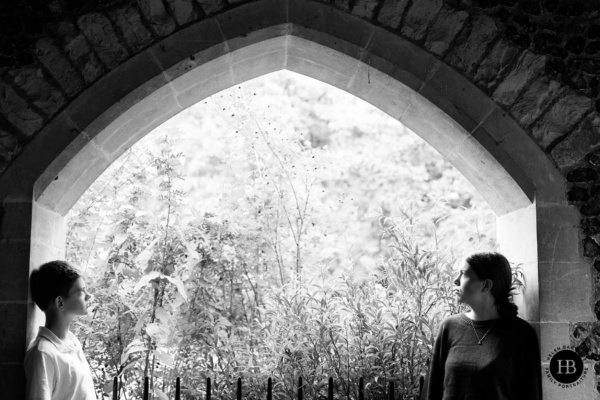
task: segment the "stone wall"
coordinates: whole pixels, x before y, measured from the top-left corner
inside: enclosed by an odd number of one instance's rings
[[[600,155],[600,105],[598,83],[600,64],[598,3],[568,0],[528,1],[502,0],[315,0],[381,27],[419,46],[458,72],[484,92],[526,131],[566,177],[568,182],[568,200],[581,213],[580,250],[589,261],[595,287],[592,309],[600,319]],[[145,49],[195,23],[227,12],[249,1],[240,0],[116,0],[110,1],[54,0],[30,5],[20,2],[3,2],[0,7],[0,171],[8,171],[41,130],[93,84]],[[586,322],[571,327],[572,342],[588,360],[599,361],[597,323]],[[12,230],[19,229],[6,214],[10,206],[4,197],[0,206],[0,248],[14,245],[10,240]],[[252,22],[258,30],[261,24],[261,14],[256,14]],[[304,0],[280,0],[286,4]],[[75,123],[74,131],[64,133],[75,135],[78,128]]]

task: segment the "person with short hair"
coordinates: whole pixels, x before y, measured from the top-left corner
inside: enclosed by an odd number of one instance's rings
[[[44,264],[32,272],[30,278],[31,297],[46,316],[45,326],[40,326],[38,335],[27,351],[24,362],[26,379],[26,400],[97,400],[91,371],[79,341],[70,330],[70,323],[77,317],[87,314],[87,302],[90,298],[83,279],[74,267],[65,261],[53,261]]]
[[[503,255],[495,252],[481,252],[470,255],[463,262],[454,283],[457,287],[455,291],[459,302],[469,305],[472,311],[450,316],[442,321],[435,342],[427,380],[421,398],[425,400],[440,400],[444,399],[463,400],[469,399],[508,400],[522,399],[531,400],[541,399],[541,356],[536,332],[528,322],[518,317],[518,308],[512,301],[512,275],[509,262]]]

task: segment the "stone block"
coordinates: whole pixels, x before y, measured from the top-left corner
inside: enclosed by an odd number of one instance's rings
[[[105,68],[101,63],[96,55],[92,52],[87,40],[82,34],[77,34],[63,39],[65,52],[69,58],[82,75],[86,83],[90,84],[96,81],[105,72]]]
[[[178,103],[170,86],[166,84],[130,107],[125,115],[120,118],[99,135],[94,138],[93,145],[98,147],[101,153],[108,156],[109,161],[115,160],[119,156],[132,145],[155,127],[168,119],[182,110],[182,108]],[[99,171],[95,172],[99,175]]]
[[[593,100],[578,94],[572,91],[568,91],[561,95],[559,99],[544,115],[535,125],[531,130],[532,135],[537,141],[542,148],[546,149],[551,145],[561,138],[565,137],[589,110],[591,110],[594,104]]]
[[[498,216],[496,221],[497,233],[497,240],[501,251],[511,263],[537,266],[537,232],[536,225],[537,223],[535,205],[531,205],[501,216]]]
[[[489,44],[499,35],[499,31],[493,19],[484,15],[474,16],[469,29],[465,29],[457,38],[454,43],[453,48],[446,55],[445,59],[451,65],[464,72],[468,77],[472,77],[484,56],[486,50]]]
[[[394,77],[372,68],[368,65],[361,62],[347,89],[348,92],[364,100],[383,111],[395,119],[400,119],[410,104],[415,94],[414,91]]]
[[[161,75],[162,69],[157,63],[155,58],[150,51],[146,50],[127,60],[118,67],[118,73],[107,74],[99,84],[94,85],[92,90],[87,90],[71,103],[69,107],[69,120],[77,127],[86,127],[86,133],[92,137],[100,131],[88,126],[95,122],[99,124],[117,116],[112,113],[107,113],[108,110],[117,110],[127,106],[132,102],[145,97],[158,87],[165,84],[165,80]],[[125,98],[132,99],[125,102]],[[136,93],[133,97],[130,93]],[[158,80],[155,79],[158,75]]]
[[[185,25],[197,19],[199,16],[195,9],[193,4],[194,0],[165,0],[174,18],[179,25]]]
[[[60,91],[51,83],[45,78],[41,69],[37,68],[26,67],[21,69],[10,71],[15,84],[25,93],[30,101],[39,109],[49,116],[53,115],[64,105],[65,101],[64,97]]]
[[[425,48],[431,52],[439,56],[443,56],[447,51],[453,41],[462,28],[469,15],[465,12],[455,10],[444,6],[438,14],[435,21],[430,29],[425,41]]]
[[[357,61],[353,58],[342,53],[305,39],[294,37],[290,37],[288,47],[288,56],[286,68],[320,80],[327,79],[328,74],[335,75],[334,82],[336,82],[336,87],[342,88],[346,88],[350,82],[356,71]],[[295,69],[301,66],[305,67],[304,71]]]
[[[63,249],[66,244],[66,222],[64,216],[35,202],[31,210],[32,214],[31,243],[38,244],[59,249]]]
[[[65,248],[58,248],[43,244],[35,243],[31,243],[30,262],[30,266],[32,269],[40,266],[44,263],[55,260],[65,259]]]
[[[116,35],[108,18],[99,13],[90,13],[84,15],[78,19],[78,26],[93,46],[102,62],[110,69],[114,69],[129,57],[127,50],[121,45]]]
[[[582,161],[583,161],[586,155],[600,147],[600,115],[595,112],[586,116],[582,122],[578,125],[576,129],[560,142],[552,149],[551,155],[554,160],[560,169],[568,169],[575,166]]]
[[[443,2],[442,0],[420,0],[412,3],[403,21],[401,32],[404,36],[416,41],[420,41],[425,38],[428,28],[435,18],[442,6]]]
[[[412,98],[409,105],[399,120],[407,127],[420,136],[443,155],[447,156],[469,136],[469,133],[465,130],[455,121],[433,104],[419,94],[415,94]]]
[[[369,58],[363,61],[368,64],[393,77],[417,92],[422,86],[440,67],[441,63],[436,57],[409,41],[396,34],[383,30],[376,30],[370,43],[368,49],[370,53]]]
[[[558,171],[551,160],[527,134],[521,128],[510,115],[498,108],[488,116],[478,129],[485,130],[496,142],[499,147],[514,160],[522,171],[526,173],[530,181],[535,187],[535,196],[537,202],[565,204],[566,183],[564,177]],[[478,134],[477,130],[474,135]]]
[[[37,41],[34,48],[34,54],[66,93],[68,96],[72,96],[81,91],[84,86],[84,82],[65,56],[63,56],[52,40],[45,38]]]
[[[593,290],[592,286],[591,267],[588,263],[550,262],[540,262],[538,266],[539,270],[539,277],[540,299],[544,300],[540,304],[540,320],[546,322],[592,321],[596,319],[591,306]]]
[[[293,24],[292,35],[304,38],[329,47],[360,60],[366,48],[377,29],[368,21],[338,10],[328,5],[313,1],[295,0],[289,0],[289,11],[281,4],[275,7],[281,11],[271,11],[270,14],[281,13],[283,21]],[[277,20],[281,17],[275,15],[268,20]]]
[[[333,4],[338,8],[344,11],[350,11],[350,0],[333,0]]]
[[[19,362],[15,363],[0,363],[0,391],[6,399],[13,399],[20,400],[25,399],[25,375],[23,365],[23,359]],[[0,352],[0,359],[4,358]]]
[[[28,298],[29,284],[29,270],[31,245],[27,242],[0,242],[0,256],[2,260],[2,265],[0,268],[0,303],[13,301],[20,302],[27,302]]]
[[[0,232],[2,240],[11,241],[27,242],[31,239],[32,216],[32,206],[31,202],[23,201],[25,202],[12,202],[5,201],[3,204],[3,216],[1,220]]]
[[[111,11],[109,15],[121,32],[126,43],[133,52],[137,52],[148,45],[152,42],[152,35],[146,28],[142,22],[140,14],[137,8],[131,5],[127,5],[125,6]]]
[[[563,93],[563,87],[557,82],[553,80],[549,80],[546,76],[542,76],[531,84],[525,91],[519,99],[511,108],[511,113],[519,122],[523,126],[528,126],[534,122],[557,97]]]
[[[18,141],[14,135],[10,134],[6,129],[0,128],[0,160],[9,161],[20,151],[20,145]]]
[[[541,342],[540,342],[542,362],[548,364],[550,355],[556,348],[570,345],[570,322],[546,322],[542,321],[539,325],[540,336]]]
[[[242,39],[251,34],[271,28],[275,26],[281,26],[287,24],[287,12],[285,3],[275,0],[270,0],[241,5],[225,13],[219,14],[214,17],[222,33],[222,39],[228,40],[237,39],[235,47],[231,47],[230,52],[246,45],[253,44],[255,40],[249,40],[245,42]],[[282,35],[287,33],[287,31],[281,33]],[[253,36],[257,39],[261,36]]]
[[[355,4],[352,10],[352,14],[362,18],[371,19],[373,18],[375,9],[378,4],[378,0],[358,0]]]
[[[200,84],[206,85],[213,76],[221,76],[225,74],[230,77],[227,81],[229,86],[233,85],[230,68],[231,60],[231,55],[227,53],[226,47],[224,46],[214,46],[206,50],[191,56],[170,68],[165,70],[164,74],[170,82],[171,86],[177,95],[187,91],[189,96],[189,90],[196,87]],[[198,101],[202,98],[198,98]]]
[[[409,3],[409,0],[383,0],[383,3],[378,14],[377,21],[387,28],[396,29],[399,27],[400,23]]]
[[[496,141],[493,136],[483,129],[479,128],[472,135],[502,167],[514,182],[517,186],[511,185],[515,192],[507,193],[499,193],[504,198],[504,202],[510,210],[516,209],[527,206],[532,203],[536,195],[536,187],[528,173],[529,171],[517,163],[513,157],[513,154],[506,149],[502,144]]]
[[[522,51],[503,38],[499,38],[494,44],[490,52],[481,62],[474,77],[474,81],[481,87],[486,90],[491,90],[495,89],[502,79],[510,70],[513,64],[518,58]]]
[[[531,201],[510,173],[516,174],[511,165],[507,165],[511,160],[502,159],[507,156],[503,154],[502,149],[494,148],[494,142],[481,136],[469,136],[455,147],[447,157],[459,171],[472,180],[471,182],[485,199],[495,212],[499,216],[530,205]]]
[[[171,80],[203,64],[227,53],[229,50],[221,34],[218,26],[213,19],[208,19],[194,24],[181,30],[162,40],[160,44],[152,46],[149,50],[160,67]]]
[[[185,75],[178,79],[186,82],[190,82],[186,89],[177,94],[177,102],[183,107],[188,107],[195,104],[203,99],[221,91],[229,88],[234,85],[232,73],[228,68],[223,70],[218,74],[201,74],[202,70],[200,67]],[[214,65],[205,66],[215,71],[217,70]],[[214,62],[208,63],[213,64]]]
[[[224,8],[226,4],[224,0],[196,0],[205,14],[208,16],[215,14]]]
[[[263,75],[283,69],[285,64],[286,57],[286,53],[285,49],[277,49],[277,50],[265,53],[260,53],[256,54],[252,57],[242,59],[232,63],[231,68],[234,84],[236,85]]]
[[[439,68],[435,71],[427,82],[420,88],[419,93],[437,106],[461,125],[467,131],[472,131],[488,116],[496,105],[478,88],[453,69],[445,65],[440,64]]]
[[[526,84],[544,72],[546,61],[546,56],[540,56],[525,50],[518,59],[511,71],[503,81],[497,87],[493,94],[493,99],[503,106],[511,106],[515,101],[517,97],[523,90]]]
[[[137,0],[137,3],[142,13],[149,24],[156,34],[162,37],[166,37],[176,30],[177,26],[173,19],[166,10],[162,1],[160,0]]]
[[[26,349],[26,340],[25,340],[27,324],[27,302],[5,302],[0,304],[0,320],[5,321],[10,321],[10,323],[3,323],[0,327],[0,353],[3,363],[22,363]]]
[[[576,207],[572,206],[561,206],[546,204],[538,204],[536,209],[537,219],[538,262],[584,262],[581,256],[579,230],[579,222],[580,216]]]
[[[8,121],[23,134],[28,137],[30,137],[42,127],[44,122],[43,117],[33,110],[22,97],[18,95],[12,87],[8,85],[5,81],[1,80],[0,83],[0,112],[4,117]]]

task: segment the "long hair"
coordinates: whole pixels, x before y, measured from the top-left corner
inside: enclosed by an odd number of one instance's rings
[[[512,284],[512,275],[510,265],[506,257],[499,253],[495,252],[480,252],[469,255],[465,260],[478,277],[483,280],[490,279],[493,283],[491,291],[495,301],[495,305],[501,318],[510,317],[515,317],[518,313],[518,307],[513,301],[513,295],[512,291],[516,289]]]

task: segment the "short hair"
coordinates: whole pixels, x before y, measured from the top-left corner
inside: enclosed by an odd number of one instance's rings
[[[57,260],[45,263],[31,273],[30,282],[31,296],[34,301],[42,311],[45,311],[55,299],[58,295],[66,298],[72,286],[81,276],[77,270],[66,261]]]
[[[509,261],[502,254],[495,252],[479,252],[469,255],[465,260],[478,277],[481,280],[489,279],[493,282],[491,293],[494,297],[496,306],[501,317],[511,317],[518,315],[518,306],[513,303],[513,292],[516,288],[512,285],[513,281],[512,277],[512,273]]]

